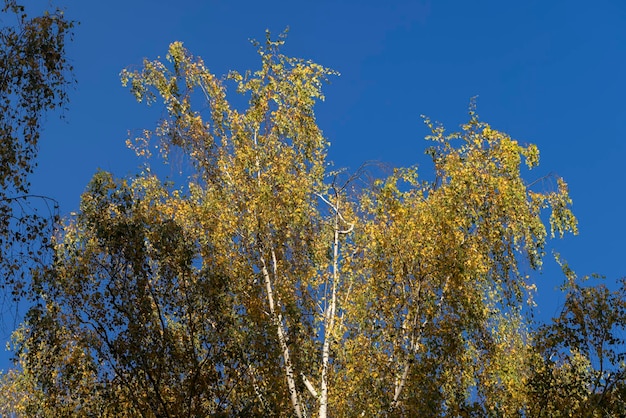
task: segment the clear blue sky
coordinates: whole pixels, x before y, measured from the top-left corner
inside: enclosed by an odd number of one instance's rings
[[[569,183],[581,234],[551,243],[580,275],[596,272],[607,275],[609,282],[626,274],[624,239],[626,235],[626,193],[626,2],[620,0],[574,1],[465,1],[461,0],[403,1],[254,1],[196,0],[110,1],[57,0],[70,18],[81,22],[69,51],[79,81],[64,122],[51,116],[40,147],[39,167],[32,179],[33,191],[57,198],[63,214],[77,209],[80,195],[98,167],[122,176],[135,173],[140,163],[124,145],[127,131],[153,127],[158,113],[136,103],[119,82],[119,70],[130,65],[139,65],[144,57],[164,56],[170,42],[180,40],[216,74],[257,67],[258,60],[249,38],[263,39],[265,28],[276,34],[291,27],[284,53],[316,61],[342,73],[325,89],[327,100],[316,108],[320,125],[332,144],[330,155],[336,166],[356,168],[365,160],[379,160],[396,166],[429,162],[423,155],[426,131],[419,116],[423,113],[453,129],[465,121],[470,97],[478,95],[478,111],[483,120],[521,141],[537,144],[541,152],[541,166],[530,175],[538,177],[554,171]],[[540,315],[548,317],[556,312],[562,299],[553,289],[563,281],[553,262],[548,261],[544,273],[536,276]],[[6,324],[0,335],[5,340],[10,330]],[[0,369],[6,368],[0,355]]]

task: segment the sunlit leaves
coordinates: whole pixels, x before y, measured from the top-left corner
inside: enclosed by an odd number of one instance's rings
[[[430,151],[438,177],[431,183],[418,183],[414,170],[397,170],[387,181],[378,183],[372,194],[362,199],[365,222],[357,234],[357,244],[364,256],[355,262],[360,271],[362,283],[353,294],[353,326],[366,335],[371,349],[363,351],[363,362],[376,371],[377,380],[363,390],[360,397],[383,390],[387,407],[402,413],[417,412],[418,405],[436,402],[433,412],[447,410],[454,415],[460,412],[475,389],[481,397],[480,408],[498,407],[501,414],[521,410],[524,405],[523,391],[528,373],[523,367],[529,354],[524,336],[525,325],[518,312],[532,295],[533,286],[519,266],[524,263],[532,268],[540,267],[547,233],[542,218],[542,209],[552,207],[553,228],[559,232],[576,231],[576,222],[568,208],[569,198],[563,182],[559,180],[559,190],[532,191],[520,175],[522,157],[533,167],[539,157],[534,146],[523,147],[508,136],[479,121],[472,108],[470,121],[458,133],[446,134],[442,127],[425,119],[432,132],[428,139],[436,143]],[[424,381],[436,381],[442,389],[439,393],[424,393],[422,399],[414,398]],[[510,361],[514,361],[518,368],[508,370]],[[434,359],[436,367],[423,369]]]

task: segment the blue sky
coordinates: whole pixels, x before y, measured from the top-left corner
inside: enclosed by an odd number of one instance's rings
[[[427,177],[428,160],[424,155],[426,130],[419,117],[422,113],[455,129],[466,120],[469,98],[478,95],[478,112],[483,120],[523,142],[535,143],[541,151],[541,166],[530,174],[529,181],[552,172],[564,177],[570,186],[581,234],[551,243],[580,275],[596,272],[607,275],[609,282],[626,274],[622,261],[625,257],[626,122],[626,3],[620,0],[574,1],[465,1],[461,0],[371,1],[248,1],[196,0],[110,1],[56,0],[69,18],[81,21],[68,52],[75,67],[78,84],[63,122],[50,115],[40,148],[39,167],[32,178],[33,192],[56,197],[64,214],[77,209],[80,195],[98,167],[122,176],[136,173],[141,162],[124,145],[128,130],[152,128],[161,111],[140,106],[121,85],[118,74],[122,68],[165,55],[169,42],[180,40],[216,74],[258,67],[258,60],[249,38],[263,39],[265,28],[276,34],[291,27],[284,53],[316,61],[342,73],[325,89],[326,101],[317,107],[319,123],[332,144],[329,155],[337,167],[357,168],[363,161],[376,160],[398,166],[422,163]],[[539,314],[548,317],[556,313],[562,299],[553,289],[563,281],[554,263],[548,260],[543,274],[535,276],[539,287]],[[0,335],[5,340],[10,330],[6,316]],[[0,370],[5,367],[0,355]]]

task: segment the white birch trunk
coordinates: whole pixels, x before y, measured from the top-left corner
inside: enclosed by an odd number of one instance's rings
[[[276,309],[274,298],[271,278],[264,258],[261,256],[262,271],[264,278],[271,318],[275,324],[278,336],[279,343],[282,353],[285,365],[285,374],[287,379],[288,387],[292,405],[295,413],[298,418],[304,418],[294,376],[293,366],[291,362],[289,349],[287,344],[285,332],[283,325],[282,315],[280,311]],[[272,249],[272,257],[274,278],[276,276],[276,260],[274,251]]]
[[[328,405],[328,372],[330,353],[330,346],[335,320],[336,300],[336,296],[338,277],[338,260],[339,238],[339,216],[338,213],[335,217],[333,248],[333,280],[331,294],[331,301],[325,312],[324,324],[325,328],[324,333],[324,340],[322,354],[321,388],[319,402],[319,418],[326,418]]]

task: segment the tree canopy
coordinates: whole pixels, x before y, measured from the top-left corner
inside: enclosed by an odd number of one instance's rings
[[[336,72],[315,63],[281,54],[284,35],[275,40],[268,35],[264,43],[256,43],[261,69],[218,77],[178,42],[171,44],[165,60],[145,61],[140,69],[121,71],[122,81],[140,102],[164,104],[164,116],[155,128],[127,142],[145,162],[142,172],[128,179],[103,171],[97,172],[82,195],[79,213],[67,219],[53,239],[54,261],[32,273],[33,306],[13,338],[18,369],[3,376],[0,392],[7,413],[28,416],[121,416],[168,417],[191,416],[561,416],[617,416],[623,407],[624,362],[614,330],[624,325],[623,296],[600,287],[586,288],[570,273],[563,314],[537,331],[532,323],[534,284],[529,274],[541,267],[548,238],[578,231],[565,181],[557,177],[555,189],[540,189],[523,175],[535,174],[539,161],[538,147],[520,142],[480,120],[472,102],[468,121],[455,133],[426,118],[434,178],[423,180],[416,167],[396,168],[388,176],[371,181],[359,172],[332,171],[326,156],[329,145],[315,119],[314,106],[323,99],[322,86]],[[182,153],[191,167],[183,185],[160,178],[153,162]],[[231,97],[229,86],[248,101]]]

